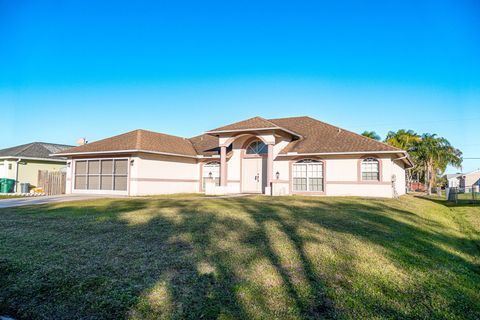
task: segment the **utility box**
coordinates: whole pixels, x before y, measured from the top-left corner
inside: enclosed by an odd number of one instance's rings
[[[22,183],[20,184],[21,188],[21,193],[29,193],[30,191],[30,184],[28,183]]]

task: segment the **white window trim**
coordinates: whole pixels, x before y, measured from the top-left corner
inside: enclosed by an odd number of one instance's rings
[[[302,159],[292,163],[292,173],[291,182],[292,192],[297,193],[325,193],[325,163],[323,160],[309,159]],[[320,165],[322,169],[321,168],[322,176],[320,177],[308,177],[309,169],[310,165]],[[294,178],[306,178],[307,180],[306,187],[308,188],[305,190],[295,190]],[[311,190],[310,183],[310,178],[322,178],[322,190]],[[306,177],[295,177],[294,174],[296,165],[306,165]],[[310,162],[301,162],[303,161],[312,161]]]
[[[369,157],[362,159],[360,166],[360,171],[361,169],[360,176],[361,181],[372,182],[379,182],[380,180],[380,173],[381,167],[379,159],[372,157]],[[375,171],[364,171],[363,163],[376,163],[377,167],[377,172],[376,170],[377,178],[378,179],[364,179],[363,177],[363,173],[375,173]]]

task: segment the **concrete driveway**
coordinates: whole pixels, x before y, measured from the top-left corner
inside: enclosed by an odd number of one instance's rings
[[[97,195],[75,194],[71,194],[67,195],[45,196],[20,198],[4,199],[0,200],[0,209],[3,208],[16,207],[20,206],[35,205],[53,203],[61,202],[76,201],[93,199],[108,198],[113,197],[117,198],[122,196]]]

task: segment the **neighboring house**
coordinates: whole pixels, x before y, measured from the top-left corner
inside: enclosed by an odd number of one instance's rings
[[[275,119],[256,117],[208,131],[204,134],[189,139],[145,130],[137,130],[70,149],[55,155],[69,157],[67,176],[67,193],[90,193],[103,194],[146,195],[204,191],[206,179],[215,179],[219,193],[260,193],[278,195],[293,194],[388,197],[405,194],[405,169],[413,166],[406,152],[388,145],[308,117],[298,117]]]
[[[480,186],[480,169],[477,170],[462,174],[459,178],[459,187],[463,188],[468,187],[476,186]]]
[[[461,186],[460,185],[460,179],[462,175],[462,173],[458,173],[454,174],[446,174],[444,177],[447,179],[448,183],[448,187],[452,188]]]
[[[72,147],[73,146],[38,142],[31,143],[4,149],[0,150],[0,178],[7,178],[16,180],[15,190],[19,192],[19,183],[30,183],[31,186],[37,186],[38,180],[38,170],[58,171],[66,168],[66,158],[58,157],[51,157],[50,155]]]
[[[447,174],[445,177],[447,179],[448,183],[448,187],[455,187],[462,188],[476,186],[480,186],[480,169],[479,169],[466,173]]]

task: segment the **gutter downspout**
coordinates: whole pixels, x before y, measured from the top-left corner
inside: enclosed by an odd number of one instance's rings
[[[406,192],[408,193],[410,186],[409,187],[411,180],[410,182],[410,177],[405,169],[405,175],[407,187],[406,185]],[[393,159],[393,161],[401,160],[406,159],[408,158],[408,154],[405,154],[405,155],[399,158]],[[409,161],[412,165],[412,169],[414,167],[413,162]]]
[[[408,155],[406,155],[402,156],[403,157],[393,159],[393,161],[401,160],[406,159],[408,159]],[[412,168],[414,166],[412,162],[410,161],[408,161],[412,164]]]
[[[18,159],[16,162],[15,183],[14,191],[15,193],[17,192],[18,176],[19,162],[23,159],[19,158]]]

